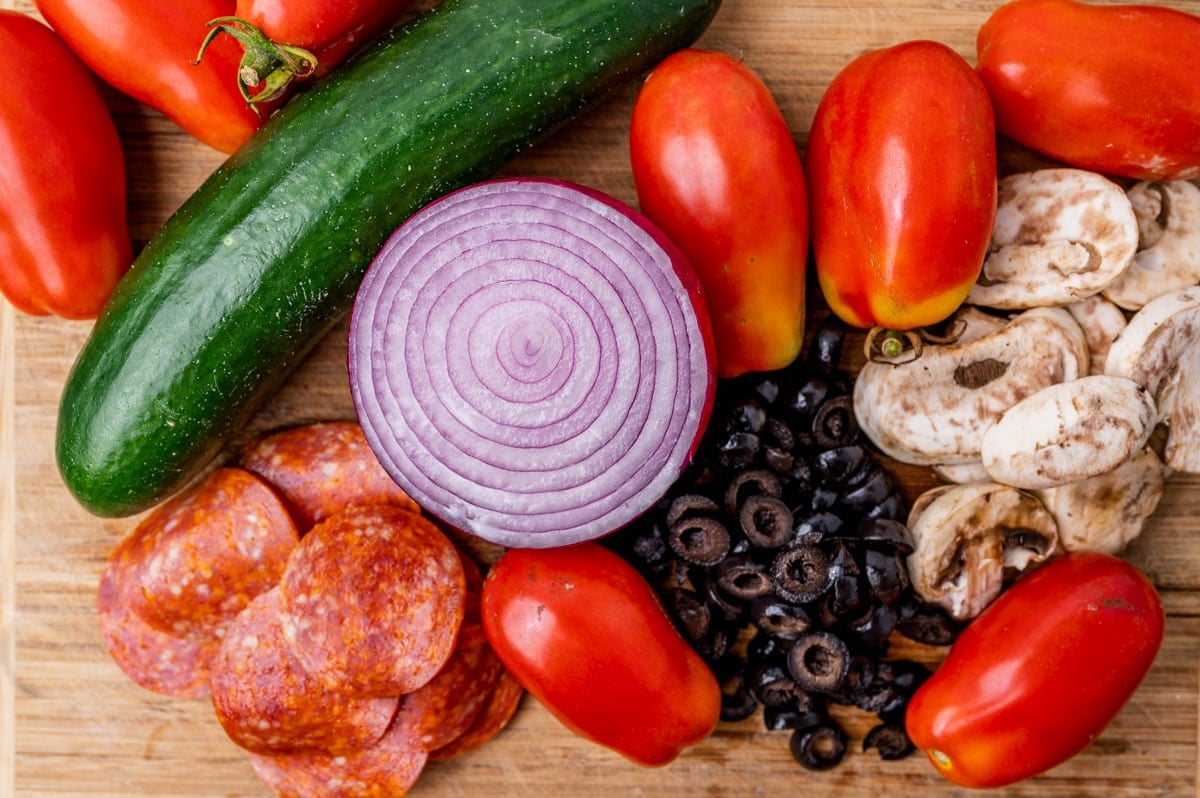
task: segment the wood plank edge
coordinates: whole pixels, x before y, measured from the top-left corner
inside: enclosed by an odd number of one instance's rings
[[[16,600],[15,487],[15,446],[14,441],[15,415],[15,312],[9,304],[3,302],[0,311],[0,798],[12,798],[15,794],[15,732],[16,722],[15,701],[16,679],[15,611]]]

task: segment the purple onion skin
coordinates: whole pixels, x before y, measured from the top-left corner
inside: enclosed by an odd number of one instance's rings
[[[564,181],[539,178],[511,178],[485,181],[448,194],[417,212],[390,237],[366,273],[350,316],[349,371],[353,401],[369,444],[388,473],[428,512],[454,527],[504,547],[543,548],[593,540],[618,529],[644,512],[664,494],[694,456],[711,413],[716,384],[714,338],[701,283],[682,252],[645,216],[604,192]]]

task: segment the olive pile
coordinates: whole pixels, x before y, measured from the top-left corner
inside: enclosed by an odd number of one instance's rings
[[[607,542],[640,569],[659,590],[679,629],[715,672],[724,690],[723,720],[745,720],[762,707],[764,724],[771,730],[790,730],[792,755],[809,768],[829,768],[843,759],[847,734],[827,709],[831,704],[852,705],[876,715],[880,721],[864,739],[864,750],[875,748],[883,759],[900,759],[914,751],[903,726],[904,706],[929,671],[916,661],[885,659],[889,636],[896,630],[925,644],[948,644],[956,631],[943,611],[923,603],[911,592],[905,560],[913,546],[903,522],[906,506],[891,477],[863,445],[851,406],[852,380],[837,367],[846,330],[835,321],[817,331],[807,356],[786,369],[720,384],[712,419],[691,466],[652,510]]]

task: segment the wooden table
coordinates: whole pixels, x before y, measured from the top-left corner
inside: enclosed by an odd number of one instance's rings
[[[163,699],[132,685],[106,656],[97,630],[94,595],[98,574],[107,553],[135,522],[95,519],[78,507],[63,488],[54,465],[53,442],[58,393],[89,324],[19,316],[4,304],[0,322],[0,796],[110,796],[265,796],[244,755],[224,737],[207,702]],[[445,796],[788,796],[811,790],[824,796],[959,795],[919,756],[893,764],[853,750],[841,766],[825,774],[806,773],[789,758],[785,734],[764,732],[758,719],[727,725],[664,770],[644,770],[570,735],[529,698],[505,732],[483,750],[457,761],[429,766],[412,795]],[[1197,737],[1200,631],[1200,478],[1175,477],[1151,526],[1126,553],[1160,586],[1169,614],[1166,643],[1147,680],[1111,727],[1082,755],[1045,776],[1002,793],[1023,796],[1188,796],[1197,794]],[[734,53],[756,69],[774,91],[801,147],[821,91],[844,64],[864,50],[915,38],[940,39],[973,60],[975,31],[998,2],[889,0],[728,0],[701,45]],[[190,139],[156,113],[109,90],[106,94],[127,147],[132,237],[139,247],[221,160],[223,156]],[[633,84],[508,168],[507,173],[558,176],[594,186],[632,203],[635,198],[626,155],[627,123],[636,88]],[[286,422],[352,416],[344,374],[344,326],[327,338],[245,433]],[[910,468],[899,473],[914,493],[929,477]],[[851,716],[852,747],[860,744],[869,719]],[[0,7],[33,13],[32,0],[0,0]],[[1172,4],[1200,14],[1200,0],[1172,0]]]

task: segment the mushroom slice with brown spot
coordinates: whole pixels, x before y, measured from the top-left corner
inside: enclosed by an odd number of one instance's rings
[[[1094,477],[1065,485],[1034,492],[1054,517],[1057,525],[1060,544],[1065,551],[1093,551],[1116,554],[1141,533],[1147,520],[1152,516],[1164,492],[1165,474],[1163,463],[1151,448],[1145,448],[1113,470]]]
[[[1170,376],[1185,353],[1200,344],[1200,288],[1179,289],[1155,298],[1133,315],[1122,334],[1113,342],[1105,362],[1105,374],[1124,377],[1136,382],[1156,397],[1162,384]]]
[[[967,303],[995,308],[1018,309],[1040,306],[1062,306],[1101,292],[1129,267],[1138,246],[1138,228],[1131,202],[1122,187],[1100,174],[1080,169],[1054,168],[1010,175],[999,181],[997,214],[990,245],[978,281],[967,296]]]
[[[942,606],[954,619],[963,620],[975,617],[999,595],[1007,582],[1058,552],[1058,535],[1054,518],[1036,497],[1022,490],[994,483],[973,483],[962,485],[944,485],[927,490],[914,503],[908,519],[908,526],[915,548],[907,561],[913,590],[925,601]]]
[[[964,484],[974,482],[982,482],[991,481],[990,476],[983,466],[982,461],[977,459],[969,462],[948,464],[936,464],[931,466],[931,470],[936,477],[945,483]]]
[[[1158,395],[1159,417],[1167,423],[1167,437],[1163,453],[1166,464],[1172,471],[1188,473],[1200,473],[1200,345],[1193,345],[1181,358],[1169,378],[1161,384]]]
[[[853,407],[859,427],[882,452],[902,462],[921,465],[951,465],[979,460],[983,431],[1014,403],[1048,385],[1071,380],[1087,374],[1089,354],[1083,331],[1066,310],[1059,308],[1038,308],[1023,312],[1001,328],[963,343],[926,346],[918,359],[906,363],[867,362],[855,379]]]
[[[1174,290],[1192,287],[1200,283],[1200,187],[1187,180],[1165,182],[1142,181],[1129,188],[1128,193],[1139,227],[1139,247],[1129,268],[1103,291],[1104,295],[1122,308],[1136,311],[1156,297]]]
[[[1145,447],[1156,423],[1157,411],[1154,400],[1143,387],[1126,378],[1097,374],[1042,389],[1009,408],[983,435],[981,456],[985,468],[995,481],[1023,489],[1045,489],[1107,473]]]
[[[1101,295],[1098,294],[1083,300],[1066,305],[1066,309],[1079,324],[1086,337],[1090,353],[1090,373],[1096,374],[1103,373],[1108,352],[1113,342],[1127,326],[1127,319],[1121,308]]]

